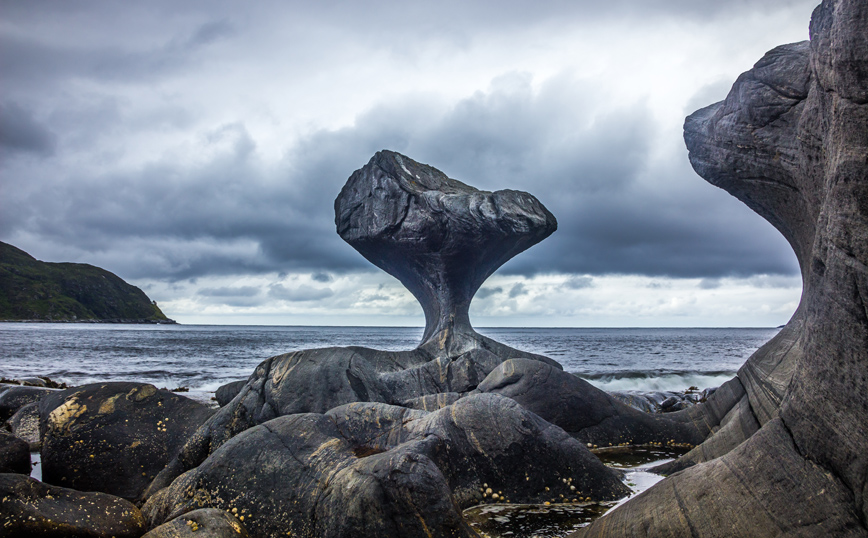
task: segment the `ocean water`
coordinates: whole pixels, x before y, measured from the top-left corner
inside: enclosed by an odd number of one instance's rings
[[[333,327],[74,324],[28,323],[0,323],[0,377],[15,378],[41,375],[73,385],[113,380],[145,381],[166,388],[186,387],[198,391],[211,391],[228,382],[248,377],[258,363],[271,356],[308,348],[357,345],[387,350],[413,349],[422,337],[422,328],[390,327]],[[513,347],[548,356],[560,362],[566,371],[572,372],[604,390],[683,390],[691,386],[702,388],[717,386],[729,379],[751,354],[780,330],[765,328],[748,329],[675,329],[477,328],[478,332]]]

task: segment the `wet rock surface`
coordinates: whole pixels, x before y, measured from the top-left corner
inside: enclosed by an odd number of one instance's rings
[[[3,517],[0,526],[3,536],[20,537],[72,538],[77,537],[100,538],[137,538],[146,532],[145,520],[138,508],[124,499],[101,493],[87,493],[49,485],[20,474],[0,474],[0,513]]]
[[[717,387],[698,390],[695,386],[682,392],[664,391],[647,391],[633,390],[608,392],[612,397],[634,409],[647,413],[667,413],[687,409],[699,403],[704,403]]]
[[[685,137],[692,165],[703,178],[733,194],[775,226],[790,243],[799,261],[804,282],[801,303],[789,324],[747,361],[735,378],[716,391],[705,404],[673,414],[709,432],[709,439],[663,471],[680,471],[575,536],[866,536],[868,516],[868,431],[864,426],[868,421],[868,297],[868,31],[868,6],[860,0],[826,0],[813,12],[809,42],[779,46],[738,79],[726,100],[693,113],[685,122]]]
[[[85,491],[100,491],[132,500],[137,498],[154,477],[177,453],[194,432],[214,411],[206,406],[168,391],[158,390],[153,385],[127,382],[114,382],[86,385],[53,393],[39,402],[40,428],[43,438],[41,453],[43,480],[48,483]]]
[[[611,501],[628,493],[616,472],[605,467],[584,445],[509,399],[491,394],[469,396],[436,412],[428,412],[375,403],[353,403],[322,414],[297,414],[274,419],[235,436],[196,468],[184,474],[148,501],[143,509],[153,525],[202,505],[246,514],[244,522],[253,536],[355,536],[474,536],[461,516],[461,509],[484,502],[562,502],[579,496]]]
[[[209,508],[205,508],[189,512],[153,529],[141,538],[245,538],[249,536],[243,524],[233,515],[227,511]]]

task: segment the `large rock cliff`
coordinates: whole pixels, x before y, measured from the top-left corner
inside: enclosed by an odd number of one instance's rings
[[[868,307],[868,4],[863,0],[825,0],[814,12],[810,27],[810,41],[777,47],[739,78],[725,100],[693,113],[685,122],[685,138],[693,167],[707,181],[731,193],[773,224],[787,238],[800,262],[804,291],[796,313],[780,334],[755,353],[733,379],[704,406],[681,415],[713,434],[700,446],[662,471],[678,472],[575,536],[868,536]]]

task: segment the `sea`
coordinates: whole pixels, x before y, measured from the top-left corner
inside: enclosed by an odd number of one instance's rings
[[[386,350],[414,349],[420,342],[423,328],[403,327],[243,326],[204,325],[140,325],[73,323],[0,323],[0,377],[15,379],[42,375],[71,386],[103,381],[139,381],[170,389],[185,388],[200,393],[212,392],[225,383],[247,378],[259,363],[272,356],[302,349],[354,345]],[[748,357],[780,330],[772,328],[476,328],[479,333],[516,348],[556,359],[565,369],[606,391],[682,391],[691,387],[716,387],[732,377]]]

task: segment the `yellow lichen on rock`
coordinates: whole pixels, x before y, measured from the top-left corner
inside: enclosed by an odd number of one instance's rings
[[[102,402],[98,410],[98,414],[109,414],[115,411],[115,403],[122,395],[118,394],[111,397]]]
[[[149,384],[145,384],[134,388],[126,395],[127,400],[138,402],[150,397],[156,394],[157,390],[155,386]]]
[[[86,412],[87,406],[80,403],[74,394],[72,397],[68,399],[61,405],[53,410],[49,415],[48,419],[50,428],[59,431],[68,430],[71,422]]]

